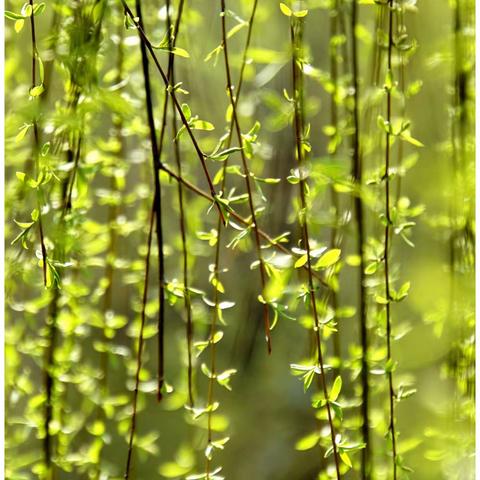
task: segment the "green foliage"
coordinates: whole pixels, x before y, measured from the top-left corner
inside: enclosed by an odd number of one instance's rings
[[[170,0],[165,3],[94,0],[20,3],[10,0],[6,3],[5,240],[6,479],[121,478],[253,479],[376,479],[441,478],[468,480],[474,477],[475,363],[474,269],[475,259],[475,85],[474,0],[454,0],[433,5],[409,0],[197,1]]]

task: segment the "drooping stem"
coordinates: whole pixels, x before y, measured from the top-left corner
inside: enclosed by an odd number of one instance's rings
[[[38,221],[38,228],[42,258],[42,265],[44,286],[47,286],[47,252],[45,244],[43,225],[41,200],[40,187],[37,187],[37,199]],[[28,0],[32,10],[30,17],[31,35],[32,58],[31,81],[31,89],[36,87],[36,81],[37,57],[38,53],[36,40],[35,25],[33,10],[34,5],[33,0]],[[37,117],[36,113],[32,121],[33,125],[34,141],[33,152],[36,176],[40,175],[39,163],[40,141]]]
[[[243,84],[244,72],[247,59],[247,55],[250,44],[258,1],[254,0],[248,26],[247,36],[243,54],[239,77],[237,93],[233,100],[236,108],[239,100],[241,88]],[[213,401],[213,392],[215,379],[214,377],[216,370],[216,348],[213,342],[210,351],[210,366],[211,376],[209,380],[207,400],[210,406]],[[215,255],[214,272],[216,285],[218,286],[220,266],[220,255],[222,240],[222,225],[220,217],[217,223],[217,241],[215,251]],[[217,288],[215,288],[214,299],[214,309],[210,332],[210,338],[214,337],[220,305],[220,296]],[[210,445],[213,433],[212,426],[212,412],[209,410],[207,424],[207,440]],[[226,182],[226,174],[228,163],[228,157],[224,162],[221,188],[221,192],[225,192]],[[233,135],[234,128],[233,121],[233,115],[230,123],[228,140],[227,138],[226,148],[230,147]],[[206,458],[206,470],[208,480],[210,473],[211,462],[208,456]],[[238,215],[232,210],[230,214],[238,220]],[[241,222],[245,225],[249,225],[249,221]],[[257,229],[258,233],[261,234],[261,230]]]
[[[124,8],[126,13],[130,19],[135,25],[139,33],[141,44],[147,49],[151,56],[157,69],[159,72],[165,85],[167,91],[173,101],[178,114],[190,138],[201,164],[203,170],[212,196],[215,200],[215,204],[223,223],[225,224],[225,219],[223,213],[217,200],[217,195],[205,161],[205,155],[201,149],[195,137],[188,121],[175,94],[175,90],[172,85],[170,85],[167,75],[162,68],[154,51],[153,47],[144,30],[135,17],[125,0],[120,0]]]
[[[356,186],[354,200],[354,210],[356,230],[356,253],[360,260],[359,267],[359,324],[361,351],[361,373],[362,395],[361,411],[362,421],[362,440],[366,447],[362,449],[361,474],[361,479],[369,479],[371,475],[370,462],[369,407],[369,397],[368,364],[367,360],[368,352],[367,307],[367,299],[364,254],[363,250],[365,241],[365,227],[362,197],[362,163],[360,145],[359,100],[358,46],[356,34],[358,18],[357,5],[357,0],[352,1],[351,23],[352,55],[353,121],[352,148],[352,175]]]
[[[392,222],[390,214],[390,182],[389,178],[390,160],[390,128],[386,130],[385,147],[385,218],[384,241],[384,277],[386,302],[385,309],[386,315],[387,361],[388,365],[392,363],[392,341],[391,324],[392,324],[390,303],[391,299],[390,290],[389,267],[389,254],[390,232]],[[393,375],[391,367],[388,372],[389,405],[390,409],[389,414],[389,431],[392,443],[393,479],[397,480],[397,457],[396,440],[395,417],[395,394],[393,384]],[[393,0],[389,0],[388,7],[389,11],[388,24],[388,43],[387,66],[387,75],[392,76],[393,38]],[[386,121],[388,126],[391,126],[392,112],[392,99],[391,88],[387,88],[387,112]]]
[[[338,135],[338,108],[337,104],[338,86],[338,48],[335,40],[338,34],[339,12],[339,0],[335,0],[333,7],[333,11],[329,12],[330,16],[330,39],[329,50],[330,76],[333,87],[330,96],[330,123],[334,130],[336,135]],[[337,248],[340,243],[340,234],[339,230],[340,218],[339,211],[340,207],[339,202],[339,197],[332,183],[329,188],[330,192],[331,206],[333,213],[333,221],[330,233],[330,248]],[[341,327],[337,326],[337,334],[333,336],[333,347],[334,355],[340,367],[341,357],[340,328]],[[330,288],[328,293],[333,310],[336,312],[338,304],[337,292],[335,288]],[[332,152],[330,151],[332,158],[336,157],[337,151],[337,145],[336,142]]]
[[[136,368],[135,383],[133,395],[132,410],[129,441],[128,447],[127,458],[124,476],[125,480],[129,479],[133,450],[136,426],[138,393],[139,389],[141,367],[142,365],[142,356],[144,340],[144,330],[146,318],[146,308],[148,293],[151,248],[153,232],[153,226],[155,219],[155,207],[153,202],[150,213],[150,217],[147,244],[147,253],[145,259],[145,273],[143,290],[141,316],[141,320],[139,332]]]
[[[244,145],[237,111],[233,85],[231,75],[228,52],[228,46],[225,15],[226,17],[225,0],[221,0],[222,43],[223,47],[228,94],[232,111],[232,117],[238,143],[241,149],[240,152],[248,197],[248,201],[251,217],[251,227],[253,228],[257,255],[259,265],[262,293],[266,287],[267,275],[261,249],[261,244],[252,190],[250,179],[252,175],[250,171],[244,149]],[[269,309],[268,304],[263,302],[263,315],[265,335],[268,353],[271,354],[271,341],[269,315]]]
[[[405,96],[406,76],[406,70],[405,66],[406,62],[405,55],[400,49],[399,54],[399,64],[398,68],[399,76],[398,88],[401,94],[401,117],[405,119],[406,111],[406,100]],[[397,18],[396,22],[397,26],[397,34],[399,37],[406,34],[405,15],[405,6],[401,4],[396,14]],[[399,141],[397,148],[397,163],[399,169],[403,160],[404,150],[404,142]],[[402,175],[398,175],[397,180],[396,202],[400,201],[402,190]]]
[[[160,168],[160,155],[159,148],[156,136],[156,130],[153,109],[153,102],[148,61],[147,49],[145,42],[140,41],[141,52],[147,115],[150,137],[152,157],[152,165],[154,177],[154,208],[157,246],[158,250],[158,304],[159,308],[158,321],[158,375],[157,379],[158,383],[157,396],[159,402],[162,398],[162,391],[164,380],[164,348],[165,344],[164,339],[165,315],[165,282],[163,240],[162,209],[162,204],[161,185],[159,176]],[[136,0],[136,7],[139,29],[144,30],[140,0]]]
[[[48,344],[46,352],[44,372],[45,392],[45,405],[44,428],[43,451],[46,470],[46,478],[52,477],[52,437],[50,431],[50,427],[53,417],[53,400],[54,380],[52,372],[54,361],[57,331],[56,324],[57,310],[58,288],[54,287],[52,300],[50,302],[50,308],[48,313],[47,328],[47,338]],[[43,279],[44,285],[47,288],[47,253],[44,238],[42,212],[40,191],[38,186],[37,191],[38,227],[42,258]],[[32,10],[30,17],[32,57],[31,84],[31,90],[36,86],[36,60],[38,55],[36,42],[35,23],[33,11],[33,0],[28,0]],[[40,174],[39,167],[39,157],[40,145],[39,130],[36,113],[33,119],[34,142],[32,152],[34,158],[35,172],[36,177]]]
[[[213,200],[209,193],[198,187],[183,177],[180,176],[166,165],[162,164],[160,168],[172,178],[181,183],[191,191],[197,195],[205,199],[212,204]],[[284,254],[291,255],[291,252],[277,240],[261,229],[259,229],[259,235],[270,245]],[[240,215],[232,209],[229,212],[230,216],[239,222],[243,225],[247,226],[250,224],[249,220]],[[312,271],[312,275],[319,281],[322,286],[328,287],[328,285],[324,278],[317,272]],[[300,268],[307,270],[307,266],[305,265]]]
[[[52,298],[49,305],[47,329],[48,347],[46,352],[45,365],[46,363],[44,376],[46,396],[45,403],[45,410],[44,427],[45,433],[44,442],[44,460],[46,468],[46,479],[52,478],[53,472],[52,458],[53,456],[53,440],[50,431],[50,426],[53,419],[53,407],[54,377],[52,371],[55,360],[55,354],[57,339],[57,327],[58,305],[60,293],[59,289],[55,287],[52,292]]]
[[[178,193],[180,230],[182,247],[182,260],[184,292],[184,304],[186,315],[187,365],[188,395],[190,408],[194,406],[193,365],[192,355],[193,325],[191,300],[190,296],[188,266],[188,251],[186,233],[186,220],[184,204],[184,195],[182,183],[177,184]],[[170,50],[174,49],[179,29],[183,8],[184,0],[180,0],[176,23],[174,27],[174,32],[170,35],[171,27],[170,0],[166,0],[167,18],[167,27],[169,46]],[[177,137],[178,132],[177,119],[177,113],[174,105],[172,101],[171,105],[172,123],[172,135],[174,139],[174,155],[178,173],[182,176],[182,165],[179,141]],[[175,56],[171,51],[169,57],[168,71],[170,84],[175,86],[175,73],[174,60]],[[165,94],[165,102],[168,103],[169,95]],[[166,121],[166,114],[164,117]]]
[[[315,295],[315,287],[313,278],[312,259],[310,246],[308,222],[307,187],[305,179],[301,178],[299,184],[301,213],[299,220],[301,225],[303,246],[306,251],[307,259],[308,288],[310,297],[311,306],[314,322],[314,333],[317,355],[317,361],[320,372],[321,381],[323,393],[326,400],[327,417],[328,421],[335,465],[337,480],[340,480],[340,468],[334,429],[333,418],[329,401],[328,402],[329,394],[326,379],[326,373],[323,358],[320,329],[320,324]],[[295,30],[294,20],[291,20],[290,31],[291,35],[292,57],[292,71],[294,114],[294,128],[297,160],[300,170],[304,167],[303,131],[302,116],[303,104],[302,100],[303,96],[302,73],[297,64],[298,58],[298,52],[301,48],[297,41],[297,37]],[[302,29],[302,19],[296,20],[299,29]]]

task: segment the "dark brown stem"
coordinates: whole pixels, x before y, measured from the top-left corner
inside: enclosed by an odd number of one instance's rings
[[[235,108],[239,100],[241,88],[243,84],[243,78],[247,57],[248,50],[250,43],[257,6],[257,0],[254,0],[248,28],[247,36],[240,70],[237,93],[234,99]],[[216,282],[219,282],[220,258],[220,254],[222,238],[222,225],[220,216],[217,223],[217,241],[215,251],[214,273]],[[216,324],[218,317],[220,298],[219,293],[217,288],[215,288],[214,297],[214,305],[215,303],[210,332],[210,339],[215,334]],[[210,363],[210,370],[214,376],[216,370],[216,346],[212,343],[210,352],[211,356]],[[208,444],[212,439],[212,412],[208,412],[207,430]],[[210,378],[208,389],[208,404],[213,403],[213,393],[215,378]],[[228,164],[228,157],[224,162],[221,189],[224,193],[226,185],[226,171]],[[230,147],[233,135],[234,127],[233,123],[234,121],[232,116],[230,124],[226,148]],[[206,456],[206,465],[205,470],[208,477],[210,470],[210,459]],[[232,211],[230,214],[239,221],[240,217]],[[243,222],[240,220],[244,225],[249,225],[248,221]]]
[[[339,0],[335,0],[333,15],[330,11],[330,39],[329,50],[330,72],[333,89],[330,96],[330,120],[337,136],[338,132],[338,110],[337,106],[338,80],[338,61],[337,57],[338,51],[338,47],[331,41],[335,39],[338,33],[339,11]],[[330,191],[331,205],[334,211],[334,218],[330,233],[330,248],[336,248],[340,245],[339,224],[340,220],[339,213],[339,197],[332,183],[329,189]],[[333,336],[333,345],[334,355],[339,363],[341,359],[340,326],[337,324],[337,334]],[[330,300],[332,308],[336,311],[338,304],[337,294],[334,288],[330,288],[327,295],[332,298]],[[337,146],[332,153],[332,157],[336,156],[337,150]],[[334,372],[338,374],[339,368]]]
[[[362,440],[366,447],[362,449],[361,478],[365,480],[371,478],[370,457],[371,456],[369,426],[369,398],[368,365],[367,359],[368,354],[367,307],[367,299],[364,256],[365,230],[362,197],[362,163],[360,147],[359,103],[358,58],[356,32],[358,19],[357,8],[357,0],[353,0],[352,4],[351,25],[352,47],[352,62],[353,112],[354,131],[352,137],[352,173],[356,186],[356,193],[354,197],[354,208],[357,237],[356,253],[360,259],[359,270],[359,323],[361,350],[361,373],[362,395],[361,411],[362,419]]]
[[[81,153],[82,136],[79,134],[76,147],[75,149],[75,153],[72,172],[69,179],[69,183],[67,183],[67,192],[66,199],[64,203],[64,207],[63,214],[66,214],[71,209],[72,205],[72,200],[73,190],[78,169]]]
[[[184,178],[180,176],[166,165],[162,163],[161,169],[178,182],[181,182],[183,185],[196,194],[204,198],[209,202],[213,202],[211,195]],[[291,255],[291,251],[280,243],[275,241],[271,236],[261,229],[259,229],[259,235],[273,247],[285,254]],[[250,224],[249,220],[241,216],[233,210],[230,210],[230,216],[242,224],[247,226]],[[312,274],[323,286],[328,287],[328,284],[317,272],[313,271]],[[302,269],[307,270],[307,266],[303,266]]]
[[[330,406],[323,357],[320,333],[320,325],[316,302],[309,237],[309,233],[307,216],[306,183],[302,178],[299,183],[300,191],[300,202],[302,212],[306,212],[299,219],[302,229],[303,245],[307,253],[307,263],[308,283],[312,312],[314,319],[314,332],[317,354],[317,362],[320,369],[321,380],[324,397],[327,401],[326,405],[328,422],[329,426],[337,479],[340,480],[340,467],[335,437],[335,433],[332,414]],[[301,93],[303,89],[302,82],[302,74],[297,65],[298,53],[298,49],[302,47],[297,42],[294,25],[292,20],[290,29],[292,50],[292,72],[293,88],[294,110],[294,122],[297,160],[300,168],[304,165],[304,157],[302,141],[302,134],[303,128],[301,110],[303,110],[303,105],[299,104],[303,96]],[[301,28],[301,18],[298,21],[299,28]]]
[[[188,253],[186,233],[186,220],[184,204],[184,195],[182,183],[178,183],[178,197],[180,218],[179,218],[182,247],[183,280],[184,286],[184,305],[187,319],[186,326],[187,354],[187,370],[188,390],[189,406],[194,407],[193,364],[192,355],[193,327],[192,310],[189,286],[188,263]],[[178,132],[177,119],[177,113],[174,104],[171,102],[172,118],[172,134],[174,139],[174,155],[178,173],[181,177],[182,173],[182,166],[179,141],[177,137]],[[180,0],[177,18],[174,28],[173,37],[173,42],[170,34],[171,28],[170,0],[166,0],[167,18],[167,28],[170,50],[172,50],[175,46],[183,9],[184,0]],[[170,84],[175,85],[175,81],[174,54],[170,52],[168,70]],[[168,96],[166,93],[164,102],[168,103]],[[164,118],[166,121],[166,114]]]
[[[38,227],[42,257],[42,264],[44,285],[47,286],[47,253],[44,239],[44,235],[41,204],[40,199],[40,193],[37,186],[37,208],[39,213],[38,218]],[[31,36],[32,55],[31,84],[31,88],[36,87],[36,57],[38,53],[37,51],[35,27],[35,23],[33,11],[33,7],[34,5],[33,0],[29,0],[29,4],[32,8],[32,12],[30,16]],[[33,152],[35,168],[37,177],[40,174],[39,169],[39,158],[40,145],[39,130],[36,115],[33,119],[34,145]]]
[[[137,414],[137,404],[141,370],[144,339],[143,335],[146,318],[146,308],[148,293],[151,248],[152,242],[153,226],[155,218],[155,204],[152,203],[147,244],[147,252],[145,260],[145,272],[143,294],[142,300],[141,319],[138,344],[137,357],[137,364],[132,406],[133,411],[132,412],[129,441],[125,471],[124,476],[125,480],[129,479],[132,458]]]
[[[387,88],[387,115],[386,120],[388,127],[386,134],[385,159],[385,211],[386,221],[384,237],[384,267],[385,291],[387,303],[385,307],[386,311],[387,358],[387,362],[391,365],[392,356],[391,335],[391,312],[390,303],[391,299],[390,290],[389,267],[389,250],[391,221],[390,212],[390,183],[389,179],[390,157],[390,129],[392,114],[392,101],[391,88]],[[397,460],[396,443],[395,420],[395,394],[393,384],[393,374],[390,368],[388,375],[390,416],[389,421],[389,430],[391,437],[392,445],[393,467],[393,479],[397,480]],[[392,71],[393,39],[393,0],[389,0],[388,6],[389,12],[389,19],[387,68],[390,75]]]
[[[172,85],[170,85],[168,78],[160,64],[152,46],[141,25],[136,20],[131,10],[128,6],[125,0],[120,0],[125,10],[126,14],[130,17],[131,21],[135,24],[140,36],[141,43],[149,52],[161,76],[166,88],[174,103],[176,109],[189,136],[199,159],[207,181],[212,196],[215,200],[215,204],[224,224],[226,223],[221,209],[217,201],[217,195],[205,161],[205,155],[202,151],[184,114],[180,104],[179,103]]]
[[[162,398],[162,391],[164,380],[164,350],[165,304],[165,282],[163,240],[162,215],[162,203],[161,186],[159,177],[160,165],[160,152],[156,137],[156,132],[153,108],[153,103],[146,43],[140,37],[140,43],[146,103],[147,117],[149,128],[152,157],[152,165],[154,176],[154,208],[158,254],[158,301],[159,305],[158,324],[158,380],[157,399],[159,402]],[[136,0],[136,8],[138,20],[138,30],[144,31],[143,19],[140,0]]]
[[[232,109],[232,117],[237,137],[238,143],[241,149],[240,152],[245,180],[248,196],[248,200],[251,217],[251,225],[253,228],[255,240],[257,257],[259,261],[259,265],[262,293],[264,292],[267,279],[267,275],[261,249],[261,244],[252,191],[250,179],[251,175],[245,154],[243,140],[237,112],[233,86],[229,62],[226,23],[225,0],[221,0],[221,11],[222,37],[228,95]],[[267,303],[263,303],[264,323],[264,329],[268,353],[271,354],[271,341],[269,315],[269,308]]]

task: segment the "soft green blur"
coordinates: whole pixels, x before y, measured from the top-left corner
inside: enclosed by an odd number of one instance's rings
[[[14,140],[21,126],[30,121],[39,104],[42,141],[51,140],[50,151],[40,160],[58,176],[41,188],[47,248],[58,262],[62,285],[58,307],[57,365],[52,373],[56,380],[54,427],[59,468],[53,478],[123,478],[136,358],[149,212],[154,188],[138,38],[135,29],[125,30],[120,1],[107,1],[98,53],[92,42],[79,55],[86,61],[73,67],[84,90],[74,114],[68,109],[67,72],[75,41],[85,44],[72,10],[86,1],[47,2],[45,11],[36,19],[38,50],[48,69],[55,58],[48,95],[42,103],[29,100],[31,47],[28,21],[17,34],[12,20],[5,20],[6,256],[6,479],[48,478],[42,469],[44,367],[48,342],[48,320],[55,288],[43,288],[36,226],[28,233],[27,249],[12,241],[21,230],[13,221],[28,222],[38,199],[34,191],[22,186],[15,172],[33,171],[31,128],[24,139]],[[459,67],[468,73],[463,171],[452,162],[452,98],[458,57],[472,62],[474,39],[472,2],[459,0],[463,10],[464,44],[455,55],[453,5],[446,0],[422,0],[406,17],[407,32],[419,43],[405,69],[406,83],[422,80],[420,92],[405,102],[405,117],[411,121],[411,135],[425,144],[421,149],[404,142],[403,158],[417,154],[417,161],[401,180],[401,192],[418,211],[408,244],[395,235],[391,260],[394,280],[412,282],[408,297],[392,307],[396,382],[405,381],[417,392],[397,405],[400,454],[415,473],[402,472],[400,478],[462,480],[474,479],[474,405],[472,387],[474,356],[474,276],[471,238],[456,242],[457,272],[450,273],[451,232],[462,231],[469,220],[474,229],[474,170],[473,65]],[[295,450],[296,442],[323,424],[316,419],[309,394],[289,367],[310,355],[313,339],[300,320],[312,321],[296,296],[301,277],[295,270],[287,282],[284,301],[296,321],[281,317],[272,333],[273,353],[268,357],[264,340],[258,269],[249,268],[256,258],[253,237],[221,251],[225,299],[236,304],[223,312],[225,336],[216,348],[218,369],[238,369],[231,381],[232,391],[215,386],[215,400],[220,402],[218,422],[228,419],[226,448],[215,451],[215,462],[228,480],[312,480],[325,468],[324,449]],[[285,180],[295,166],[294,137],[285,89],[291,96],[290,25],[275,1],[260,0],[239,105],[242,129],[246,134],[258,119],[262,127],[250,169],[258,176],[281,178],[280,184],[261,184],[267,200],[259,224],[272,237],[291,231],[289,248],[297,246],[300,233],[295,213],[297,188]],[[156,242],[152,247],[152,271],[147,310],[147,328],[137,429],[138,435],[131,478],[148,480],[161,477],[158,469],[184,449],[188,474],[204,471],[205,430],[193,423],[183,406],[186,401],[185,317],[181,295],[169,295],[166,320],[166,380],[174,389],[159,405],[155,399],[156,357]],[[211,152],[225,131],[227,100],[222,51],[216,60],[203,60],[221,42],[220,1],[187,0],[177,45],[188,51],[190,58],[175,57],[175,78],[190,94],[180,96],[200,118],[216,125],[213,131],[196,131],[203,150]],[[327,165],[344,180],[351,169],[348,130],[336,159],[330,160],[323,127],[330,124],[330,98],[320,80],[308,75],[305,81],[305,116],[311,124],[311,163],[319,181],[312,180],[311,237],[328,246],[332,216]],[[376,6],[359,1],[360,123],[366,177],[383,163],[382,136],[375,117],[385,113],[383,99],[368,115],[366,95],[370,90]],[[216,228],[216,214],[207,201],[185,190],[191,284],[213,298],[208,266],[213,263],[214,248],[198,234]],[[357,316],[339,319],[338,332],[342,357],[343,398],[346,404],[344,423],[352,440],[360,441],[358,410],[352,407],[359,402],[358,323]],[[386,376],[370,375],[375,479],[392,479],[386,430],[387,412]],[[312,66],[328,75],[329,0],[299,1],[309,12],[304,21],[304,41]],[[177,184],[162,172],[163,206],[167,282],[182,281]],[[358,306],[358,269],[343,261],[355,252],[355,229],[352,219],[342,229],[342,268],[339,275],[338,305]],[[59,213],[61,182],[70,172],[64,151],[77,134],[83,139],[72,217],[64,228]],[[372,348],[384,359],[385,322],[373,298],[381,276],[370,276],[369,323]],[[371,185],[365,197],[367,237],[381,241],[382,186]],[[157,45],[165,33],[165,7],[159,2],[143,1],[146,30]],[[181,134],[184,177],[207,191],[208,187],[186,133]],[[206,340],[212,312],[199,295],[193,295],[194,341]],[[110,306],[105,310],[106,269],[109,261],[109,221],[117,230]],[[228,41],[233,77],[237,81],[246,31],[245,26]],[[157,125],[162,113],[164,87],[152,61],[150,67]],[[195,360],[196,399],[204,406],[209,385],[199,366],[209,358],[204,354]],[[115,86],[119,36],[124,35],[123,70],[126,85]],[[56,41],[56,54],[49,49],[54,4],[57,8],[62,34]],[[227,1],[227,7],[246,20],[250,14],[252,1]],[[108,380],[102,380],[102,341],[116,345],[108,356]],[[172,136],[168,131],[163,161],[175,171]],[[350,190],[339,194],[341,215],[353,214]],[[233,174],[227,178],[238,194],[246,191],[242,178]],[[359,452],[352,455],[355,468],[343,477],[358,479]],[[112,403],[112,416],[98,417],[99,406]],[[331,339],[324,341],[328,363],[333,359]],[[208,165],[213,178],[222,164],[210,159]],[[5,9],[19,12],[22,4],[8,0]],[[250,214],[245,203],[233,206],[246,218]],[[229,227],[223,241],[227,243],[239,232]],[[105,433],[91,433],[99,417]],[[165,69],[169,54],[156,50]],[[400,116],[400,98],[395,97],[394,116]],[[391,147],[394,164],[398,153],[397,142]],[[121,121],[121,149],[115,122]],[[343,2],[348,21],[349,2]],[[340,115],[349,116],[342,103]],[[62,137],[58,151],[52,147]],[[109,314],[113,325],[104,324]]]

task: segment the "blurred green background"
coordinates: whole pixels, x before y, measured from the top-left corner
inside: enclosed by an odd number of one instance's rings
[[[451,161],[451,106],[455,67],[452,4],[445,0],[421,0],[416,11],[406,13],[407,32],[419,45],[406,68],[406,83],[422,80],[421,92],[406,103],[406,116],[412,121],[412,134],[426,146],[420,149],[405,146],[405,155],[417,152],[418,160],[402,180],[402,194],[424,209],[412,231],[413,248],[395,238],[392,254],[395,278],[412,283],[409,297],[393,308],[394,333],[407,332],[394,342],[393,356],[399,363],[394,377],[412,382],[418,393],[398,405],[399,448],[415,479],[474,479],[474,427],[471,401],[463,395],[461,381],[447,369],[456,344],[473,335],[474,279],[471,264],[455,275],[458,309],[448,311],[450,290],[448,213],[454,194]],[[124,65],[127,81],[121,99],[112,87],[119,31],[124,28],[120,2],[107,2],[98,55],[85,52],[87,62],[95,58],[98,77],[78,109],[85,120],[81,178],[85,192],[80,197],[71,250],[76,261],[72,272],[67,272],[61,300],[59,350],[66,355],[64,376],[75,371],[80,381],[67,382],[60,396],[66,404],[64,417],[84,411],[94,418],[93,408],[86,399],[99,388],[98,355],[92,344],[101,332],[90,325],[101,310],[102,294],[98,292],[106,246],[105,228],[108,212],[108,175],[103,174],[103,165],[119,167],[126,180],[119,207],[124,228],[117,242],[119,262],[114,274],[112,311],[127,323],[115,333],[115,344],[129,349],[126,356],[111,356],[107,386],[112,395],[130,395],[134,369],[147,215],[153,189],[138,38],[134,29],[124,31]],[[310,334],[295,321],[281,318],[273,333],[273,354],[267,357],[262,332],[258,274],[248,267],[255,258],[252,245],[247,240],[238,249],[222,249],[223,262],[229,270],[223,277],[227,298],[237,305],[225,312],[225,336],[217,350],[219,369],[236,368],[231,391],[215,388],[221,414],[228,417],[229,444],[214,457],[229,480],[313,480],[326,463],[320,450],[295,451],[295,442],[316,428],[309,397],[288,367],[309,353]],[[8,478],[37,478],[32,466],[41,459],[41,406],[32,405],[32,400],[42,389],[42,364],[49,293],[43,290],[33,242],[28,251],[10,243],[19,231],[12,219],[27,218],[35,196],[18,197],[15,172],[22,171],[32,144],[14,142],[19,127],[32,116],[28,97],[31,58],[28,25],[18,34],[6,19],[5,42],[6,138],[6,453]],[[273,236],[288,230],[298,235],[292,202],[297,190],[284,180],[294,165],[294,139],[282,90],[291,91],[288,21],[275,2],[260,0],[252,40],[252,62],[247,65],[239,109],[244,132],[260,120],[260,146],[251,169],[263,177],[282,177],[280,185],[265,185],[266,209],[259,223]],[[152,391],[142,394],[137,430],[140,436],[155,432],[135,454],[133,479],[159,478],[159,466],[173,460],[181,445],[193,447],[199,460],[194,471],[202,471],[203,432],[184,420],[189,416],[182,407],[185,391],[185,354],[182,300],[167,308],[167,380],[176,390],[159,406]],[[215,131],[198,133],[205,151],[213,148],[223,132],[227,104],[223,60],[204,62],[205,56],[221,42],[219,1],[188,0],[177,45],[189,51],[190,59],[176,59],[176,77],[190,93],[187,100],[193,112],[216,126]],[[62,109],[68,52],[67,26],[77,2],[55,2],[65,27],[57,40],[57,54],[48,49],[55,1],[37,19],[38,52],[47,65],[58,54],[41,120],[45,139],[65,120]],[[207,214],[208,203],[188,192],[186,196],[192,285],[209,293],[208,265],[213,262],[213,249],[194,234],[216,228],[215,210]],[[365,114],[375,32],[375,5],[360,1],[359,47],[362,142],[378,134],[377,123]],[[312,164],[325,162],[328,140],[321,128],[330,123],[329,96],[318,80],[306,78],[306,113],[311,124]],[[329,1],[306,1],[305,40],[313,67],[328,73]],[[384,433],[387,397],[383,377],[372,375],[372,429],[374,438],[376,479],[390,478]],[[181,278],[176,184],[162,177],[168,279]],[[108,437],[102,458],[111,474],[100,478],[121,478],[127,449],[128,405],[105,423]],[[359,394],[359,388],[347,363],[359,335],[356,315],[340,322],[341,349],[347,359],[343,394],[347,399]],[[320,184],[313,214],[313,237],[320,242],[328,242],[328,190]],[[157,44],[165,32],[165,8],[160,2],[143,2],[146,29]],[[357,306],[358,269],[345,264],[340,274],[339,304]],[[474,203],[473,106],[469,106],[468,137],[468,176],[461,193],[463,205]],[[102,143],[112,137],[111,111],[123,118],[124,153],[117,165]],[[185,176],[204,189],[206,183],[186,137],[182,137]],[[194,301],[195,341],[204,339],[211,316],[204,303]],[[145,344],[145,382],[155,379],[156,341],[152,335]],[[235,80],[238,74],[246,28],[229,41]],[[467,50],[471,57],[474,41],[471,4],[463,3]],[[57,224],[54,187],[46,187],[51,209],[45,220],[51,241]],[[351,220],[343,229],[343,254],[354,254],[355,230]],[[161,114],[163,86],[155,69],[151,67],[157,120]],[[69,448],[83,456],[89,436],[82,426]],[[89,478],[85,470],[65,453],[67,462],[77,465],[72,472],[57,473],[57,478]],[[367,210],[367,235],[381,237],[377,213]],[[226,2],[243,19],[250,17],[251,1]],[[364,164],[367,172],[382,162],[381,150],[367,151]],[[148,324],[155,328],[155,273],[149,296]],[[197,360],[197,398],[205,399],[208,381],[198,370],[202,360]],[[383,340],[369,299],[371,335],[378,346]],[[343,172],[349,172],[348,140],[336,158]],[[349,194],[340,194],[342,211],[352,210]],[[48,159],[55,167],[63,163],[60,153],[50,153]],[[166,146],[165,162],[174,166],[170,141]],[[21,3],[6,1],[6,9],[19,12]],[[349,410],[345,420],[355,427],[355,416]],[[467,88],[473,102],[473,78]],[[213,175],[220,164],[209,163]],[[345,478],[361,478],[353,470]],[[243,192],[243,183],[236,179],[237,190]],[[158,53],[165,66],[168,56]]]

